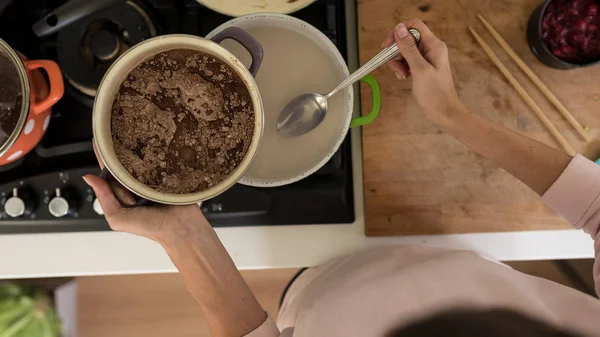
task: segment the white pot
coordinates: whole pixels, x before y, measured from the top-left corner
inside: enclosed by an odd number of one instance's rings
[[[264,115],[262,101],[251,71],[255,74],[262,59],[262,49],[251,36],[239,29],[235,29],[222,32],[218,37],[212,36],[215,41],[219,41],[225,38],[233,39],[246,45],[255,57],[250,71],[233,55],[213,41],[195,36],[187,35],[164,35],[149,39],[136,45],[120,56],[107,71],[99,86],[93,109],[93,132],[99,156],[107,170],[102,176],[109,172],[118,181],[129,190],[142,198],[135,206],[149,200],[160,203],[178,205],[195,203],[212,198],[234,185],[244,174],[255,157],[262,135],[264,124]],[[115,153],[111,133],[111,116],[113,101],[121,85],[131,70],[145,60],[159,53],[175,49],[190,49],[200,51],[214,56],[231,67],[243,81],[250,94],[255,114],[255,121],[253,137],[247,153],[239,165],[225,180],[206,190],[187,194],[180,194],[162,193],[139,182],[122,166]]]
[[[286,15],[273,13],[252,14],[233,19],[214,29],[206,38],[209,38],[230,27],[238,27],[251,32],[253,29],[269,27],[276,28],[285,28],[303,36],[307,37],[322,50],[334,66],[339,81],[348,76],[349,70],[343,58],[335,45],[321,32],[306,22]],[[290,184],[300,180],[312,174],[324,166],[340,147],[345,138],[352,121],[354,97],[352,88],[348,88],[336,94],[343,97],[336,102],[342,105],[341,115],[336,117],[335,123],[339,124],[335,129],[339,131],[332,135],[332,139],[326,139],[328,147],[319,154],[319,159],[309,164],[305,169],[284,177],[269,178],[253,176],[248,173],[238,182],[242,184],[260,187],[275,187]],[[265,43],[257,33],[252,35],[265,47],[265,57],[272,57]],[[318,76],[320,75],[311,73],[311,64],[296,65],[305,69],[306,76]],[[274,114],[279,115],[279,111],[265,111],[266,115],[270,117]],[[290,82],[290,78],[282,78],[282,85],[286,85],[286,81]],[[265,93],[263,90],[262,94],[265,107],[269,107],[265,100]],[[352,124],[360,125],[368,122],[363,119],[362,124],[359,120]],[[268,76],[278,77],[283,75],[269,73]],[[288,41],[283,39],[280,44],[285,45]],[[259,79],[266,74],[259,73]],[[264,66],[268,63],[265,58]],[[304,93],[298,91],[298,95]],[[270,123],[266,122],[266,128]],[[374,119],[375,115],[369,118]],[[261,90],[259,81],[259,89]]]

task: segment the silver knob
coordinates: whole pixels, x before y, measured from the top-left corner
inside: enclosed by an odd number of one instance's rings
[[[20,217],[26,213],[26,206],[25,201],[18,196],[18,189],[13,187],[13,195],[8,199],[6,201],[4,206],[6,214],[11,217],[14,218]]]
[[[48,209],[51,214],[55,217],[60,218],[58,217],[63,217],[69,214],[71,207],[68,200],[61,195],[61,189],[57,188],[55,193],[55,197],[51,199],[48,205]]]
[[[98,199],[96,198],[95,198],[92,205],[95,212],[100,215],[104,215],[104,213],[102,209],[101,205]]]

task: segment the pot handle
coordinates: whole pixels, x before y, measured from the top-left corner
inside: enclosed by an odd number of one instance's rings
[[[263,48],[257,40],[244,30],[238,27],[229,27],[216,34],[211,40],[217,43],[219,43],[226,39],[232,39],[240,44],[248,51],[252,58],[252,62],[249,68],[249,71],[255,78],[261,65],[264,55]]]
[[[48,60],[27,60],[23,61],[26,68],[31,71],[40,68],[44,69],[48,75],[49,83],[49,94],[44,98],[39,101],[34,102],[31,107],[34,114],[38,114],[49,109],[61,99],[64,93],[64,87],[63,78],[59,67],[55,62]]]
[[[351,120],[350,127],[354,127],[366,125],[372,123],[378,116],[380,112],[381,106],[381,93],[380,86],[376,78],[371,75],[366,75],[359,81],[367,83],[370,86],[372,94],[372,105],[371,112],[367,115],[354,118]]]
[[[118,195],[115,191],[110,184],[111,181],[116,181],[116,180],[108,170],[105,166],[101,171],[99,177],[104,180],[108,182],[112,189],[116,199],[120,203],[122,207],[128,208],[132,208],[149,204],[150,202],[149,200],[142,198],[137,199],[135,203],[133,204],[128,204],[119,199]]]

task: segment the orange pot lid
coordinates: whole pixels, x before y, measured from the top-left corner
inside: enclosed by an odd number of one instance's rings
[[[26,119],[27,115],[29,96],[28,84],[25,69],[22,63],[13,49],[0,38],[0,156],[16,141]]]

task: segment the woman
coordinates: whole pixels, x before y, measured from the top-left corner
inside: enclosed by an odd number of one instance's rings
[[[202,307],[214,336],[401,336],[505,336],[600,336],[600,302],[596,299],[555,283],[523,274],[499,263],[485,259],[475,253],[415,246],[402,246],[361,252],[331,263],[306,270],[291,285],[283,300],[277,327],[259,305],[201,211],[196,205],[127,209],[120,207],[108,183],[89,174],[84,179],[94,189],[112,229],[145,236],[161,244],[181,273],[190,291]],[[404,60],[394,60],[388,64],[400,80],[412,75],[414,97],[427,117],[476,152],[490,159],[541,195],[543,201],[577,228],[582,228],[596,239],[596,256],[600,250],[598,235],[600,220],[600,167],[581,156],[571,157],[562,152],[509,130],[472,112],[461,103],[453,84],[446,45],[419,20],[415,19],[398,25],[384,42],[383,47],[396,43]],[[417,46],[406,29],[416,27],[421,33],[421,43]],[[600,291],[600,265],[596,263],[594,270],[597,291]],[[116,191],[131,200],[131,196],[121,188]]]

